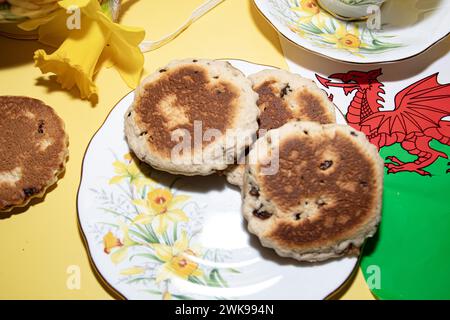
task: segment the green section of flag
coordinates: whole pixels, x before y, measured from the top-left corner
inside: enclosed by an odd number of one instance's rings
[[[435,163],[424,169],[434,175],[430,177],[408,172],[385,175],[383,210],[383,217],[378,234],[365,245],[361,267],[367,282],[374,295],[382,299],[450,299],[450,173],[445,172],[450,168],[448,159],[439,158]],[[383,158],[394,155],[403,161],[413,161],[417,158],[410,155],[397,144],[382,149],[381,154]],[[450,155],[450,147],[433,140],[430,145],[433,149],[438,150]]]

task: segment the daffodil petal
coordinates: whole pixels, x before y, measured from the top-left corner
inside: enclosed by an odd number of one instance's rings
[[[155,218],[155,220],[157,223],[156,231],[158,234],[162,234],[167,230],[167,226],[166,217],[162,215],[158,215],[156,220]]]
[[[128,247],[136,244],[136,242],[131,239],[129,235],[129,228],[127,224],[123,223],[122,222],[120,226],[123,236],[123,245]]]
[[[127,247],[123,247],[116,250],[112,253],[110,257],[112,262],[115,264],[118,264],[124,260],[127,256],[128,249]]]
[[[135,186],[139,189],[141,189],[146,186],[151,186],[155,184],[155,181],[151,180],[153,179],[145,178],[138,178],[133,181],[133,182]]]
[[[50,46],[57,48],[70,36],[71,30],[66,27],[67,19],[67,15],[65,12],[57,11],[53,19],[47,23],[40,26],[38,31],[39,33],[39,42],[43,43]],[[61,28],[62,25],[65,28]]]
[[[139,83],[144,62],[144,57],[138,46],[145,38],[145,30],[138,28],[128,27],[117,24],[111,22],[106,15],[102,14],[98,17],[106,24],[107,22],[111,32],[111,37],[109,43],[109,47],[111,54],[110,58],[116,68],[123,79],[130,88],[136,88]]]
[[[127,165],[120,161],[116,161],[112,163],[114,164],[113,165],[115,173],[120,174],[126,174],[127,172]]]
[[[132,162],[128,167],[127,169],[130,174],[131,175],[135,176],[139,174],[141,174],[141,172],[139,168],[136,163]]]
[[[170,202],[169,206],[167,207],[170,209],[179,204],[185,202],[190,199],[190,196],[182,195],[176,195],[178,196],[174,196]]]
[[[191,275],[193,276],[197,276],[199,277],[203,276],[203,271],[199,268],[198,268],[194,271],[193,271]]]
[[[118,184],[124,180],[125,178],[125,176],[116,176],[114,177],[109,180],[109,184],[111,185]]]
[[[187,250],[189,246],[189,243],[186,231],[182,231],[180,238],[175,242],[174,247],[175,254],[183,252]]]
[[[108,254],[110,253],[113,248],[122,246],[122,244],[118,238],[110,231],[103,237],[104,252]]]
[[[48,56],[42,49],[35,52],[35,60],[36,66],[40,68],[43,73],[51,72],[56,74],[57,80],[63,88],[70,89],[76,84],[80,92],[81,98],[91,98],[97,95],[97,89],[92,79],[96,63],[105,45],[107,35],[102,27],[94,21],[87,21],[84,23],[84,27],[78,30],[72,30],[69,36],[57,50]]]
[[[161,260],[165,262],[167,262],[171,260],[173,256],[172,247],[162,244],[152,244],[152,247],[155,251],[156,256]]]
[[[146,214],[141,214],[139,215],[133,219],[133,222],[136,224],[146,225],[151,223],[153,221],[154,217]]]
[[[61,7],[67,10],[71,8],[72,7],[76,7],[88,12],[89,13],[97,8],[101,8],[98,2],[99,1],[85,0],[60,0],[58,3]]]
[[[126,275],[124,276],[131,275],[139,275],[145,273],[145,269],[141,267],[130,267],[132,268],[123,269],[120,273],[122,275]]]
[[[166,214],[170,220],[174,221],[175,222],[185,222],[189,221],[189,220],[186,214],[183,210],[179,209],[173,209],[169,211]]]
[[[81,66],[76,65],[72,65],[69,58],[61,56],[56,53],[49,55],[48,56],[44,50],[37,50],[34,55],[35,65],[40,69],[43,74],[48,73],[55,73],[57,77],[57,82],[65,89],[71,89],[76,83],[80,91],[80,94],[83,99],[97,95],[97,90],[96,86],[92,80],[83,70]]]
[[[133,155],[130,153],[126,153],[123,157],[125,160],[129,161],[129,162],[133,160]]]
[[[148,206],[147,205],[147,201],[142,199],[135,199],[131,201],[133,202],[132,203],[137,206],[144,207]]]
[[[347,32],[346,27],[346,25],[342,23],[338,22],[336,22],[337,26],[335,33],[336,38],[339,38],[337,39],[344,37]]]

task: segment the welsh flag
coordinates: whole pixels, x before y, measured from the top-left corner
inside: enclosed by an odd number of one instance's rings
[[[316,79],[319,86],[327,92],[338,108],[338,122],[348,124],[365,133],[371,142],[379,148],[381,157],[385,160],[384,195],[381,226],[376,236],[368,241],[364,248],[361,267],[367,283],[375,296],[381,299],[450,299],[450,119],[450,79],[448,41],[423,54],[408,60],[385,65],[356,65],[342,64],[303,52],[282,40],[290,70],[303,76]]]

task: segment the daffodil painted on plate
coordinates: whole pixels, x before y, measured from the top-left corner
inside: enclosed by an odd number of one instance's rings
[[[164,263],[160,268],[157,274],[156,281],[157,283],[175,277],[187,280],[190,276],[202,276],[203,273],[196,262],[192,261],[192,258],[198,256],[198,254],[189,248],[189,243],[186,232],[182,232],[181,237],[171,246],[163,244],[154,244],[153,247],[155,250],[156,256]]]
[[[326,21],[330,17],[327,13],[320,9],[319,5],[317,4],[316,0],[301,0],[293,5],[292,9],[293,11],[299,13],[298,24],[311,23],[319,27],[323,27]]]
[[[321,36],[324,40],[326,42],[336,46],[336,48],[341,49],[347,50],[354,53],[359,52],[362,47],[367,46],[362,42],[360,38],[360,33],[358,25],[354,25],[354,24],[346,26],[344,23],[339,23],[334,33],[328,34],[322,34]]]
[[[344,22],[334,17],[321,8],[316,0],[268,0],[273,8],[273,15],[290,29],[301,37],[307,39],[316,46],[321,47],[325,47],[345,51],[353,55],[363,57],[368,54],[381,52],[396,48],[403,46],[398,43],[391,42],[392,36],[382,36],[378,34],[376,30],[370,30],[365,23],[349,22]]]
[[[137,216],[134,220],[135,223],[140,224],[144,224],[156,223],[156,230],[160,235],[166,231],[169,222],[173,222],[175,223],[188,221],[188,218],[182,209],[178,208],[178,205],[188,200],[189,197],[182,195],[174,196],[169,189],[155,189],[147,194],[146,199],[137,199],[133,201],[134,204],[145,209],[145,212]]]
[[[123,261],[127,256],[129,247],[136,245],[137,243],[130,238],[129,233],[129,227],[125,224],[120,224],[120,230],[123,236],[122,242],[118,237],[116,237],[110,230],[103,238],[104,252],[110,255],[110,258],[113,263],[117,264]]]
[[[153,185],[156,183],[144,174],[139,167],[138,162],[132,155],[128,153],[124,157],[124,161],[120,161],[118,160],[113,163],[114,171],[117,174],[109,180],[109,184],[119,184],[124,180],[128,180],[132,186],[135,186],[139,190],[148,185]]]
[[[110,231],[104,236],[103,240],[104,246],[104,251],[106,254],[110,254],[112,249],[114,248],[123,246],[123,245],[119,239]]]
[[[96,193],[103,205],[105,220],[99,221],[93,229],[98,230],[102,243],[103,254],[107,256],[123,282],[131,286],[139,286],[140,290],[147,292],[152,295],[156,294],[164,300],[179,299],[192,299],[173,284],[173,279],[181,279],[198,285],[216,287],[227,287],[228,283],[223,273],[238,274],[238,270],[227,268],[219,269],[214,262],[222,262],[227,254],[220,249],[205,249],[198,242],[197,236],[203,228],[200,215],[201,206],[190,200],[189,196],[173,189],[179,178],[171,177],[164,184],[159,181],[165,175],[154,171],[149,167],[140,165],[139,160],[127,153],[122,159],[114,161],[111,167],[113,177],[105,181],[105,189],[91,191]],[[209,265],[199,265],[202,260],[213,262]],[[114,159],[121,159],[115,155]]]

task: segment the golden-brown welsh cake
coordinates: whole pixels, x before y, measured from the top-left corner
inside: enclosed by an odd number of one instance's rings
[[[276,69],[274,70],[264,70],[248,77],[252,82],[253,90],[258,93],[259,99],[257,103],[261,113],[259,118],[260,130],[269,130],[278,128],[291,121],[314,121],[322,124],[335,123],[336,119],[335,114],[335,106],[329,99],[326,93],[317,86],[314,81],[304,78],[299,75],[283,70]]]
[[[264,70],[248,77],[252,82],[253,90],[258,93],[259,98],[257,103],[260,110],[259,123],[259,135],[262,136],[265,131],[278,128],[287,123],[293,121],[313,121],[323,124],[336,123],[335,106],[328,98],[327,94],[316,85],[312,80],[304,78],[299,75],[283,70],[274,69],[276,70]],[[243,177],[245,169],[245,159],[241,158],[237,166],[231,166],[225,173],[229,183],[242,187]]]
[[[253,92],[250,81],[238,70],[233,67],[228,62],[196,59],[190,59],[173,62],[146,78],[137,89],[134,102],[125,116],[125,132],[130,149],[143,161],[157,169],[175,174],[189,175],[208,175],[225,169],[255,140],[258,127],[257,119],[259,110],[256,104],[257,94]]]
[[[15,207],[25,206],[33,197],[42,197],[46,190],[58,180],[58,176],[64,169],[68,154],[68,138],[64,129],[64,124],[51,107],[38,100],[26,97],[10,96],[0,96],[0,211],[9,211]]]
[[[243,198],[243,213],[248,223],[249,231],[258,236],[264,246],[275,249],[279,255],[312,262],[358,253],[366,238],[373,236],[380,221],[383,183],[383,162],[374,146],[368,142],[364,134],[346,126],[333,124],[323,125],[311,122],[291,122],[278,129],[272,130],[255,142],[249,154],[249,164],[244,175]]]

